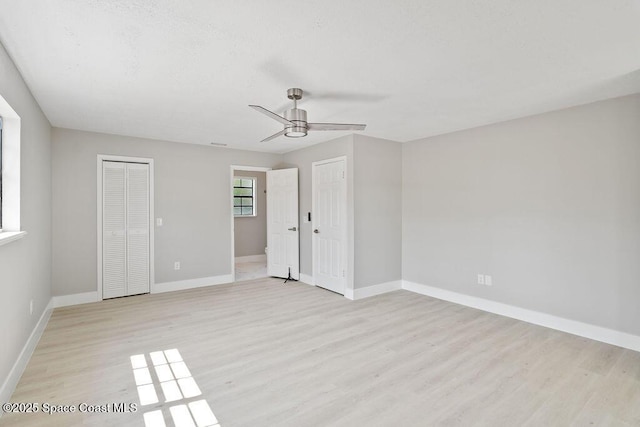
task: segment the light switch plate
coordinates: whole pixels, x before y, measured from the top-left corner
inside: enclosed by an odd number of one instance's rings
[[[156,220],[156,224],[159,228],[160,227],[163,225],[163,219],[161,218],[157,218]]]
[[[484,280],[484,284],[487,286],[492,286],[492,277],[489,275],[485,275]]]
[[[477,277],[477,283],[482,285],[485,284],[485,276],[482,274],[478,274]]]

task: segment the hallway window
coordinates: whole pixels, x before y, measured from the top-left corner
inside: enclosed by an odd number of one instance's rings
[[[234,177],[233,188],[234,212],[234,216],[238,217],[247,216],[255,216],[256,214],[255,194],[256,186],[256,178],[250,177]]]

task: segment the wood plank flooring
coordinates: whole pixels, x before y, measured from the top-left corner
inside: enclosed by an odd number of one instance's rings
[[[189,411],[189,403],[205,400],[221,426],[543,426],[640,425],[640,353],[404,291],[399,291],[354,302],[320,288],[271,278],[170,293],[124,298],[55,310],[11,401],[74,405],[87,404],[137,403],[137,413],[5,414],[0,420],[0,426],[144,426],[145,412],[161,416],[168,427],[175,425],[171,407]],[[201,394],[193,397],[181,387],[177,399],[168,403],[150,353],[177,348]],[[132,363],[132,355],[143,355],[151,376],[150,382],[159,402],[141,406]]]
[[[236,282],[268,277],[267,270],[267,264],[266,259],[265,261],[245,262],[235,262],[235,274]]]

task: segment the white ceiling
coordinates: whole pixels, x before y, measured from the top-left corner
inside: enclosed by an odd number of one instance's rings
[[[489,0],[403,0],[389,1],[369,0],[249,1],[227,0],[0,0],[0,38],[53,126],[199,144],[224,143],[231,147],[263,151],[283,152],[341,136],[345,132],[316,132],[303,139],[281,138],[262,144],[257,141],[282,129],[281,125],[246,106],[255,103],[281,113],[287,103],[286,88],[298,86],[312,94],[302,102],[311,122],[367,123],[366,135],[400,141],[406,141],[640,91],[640,0]]]

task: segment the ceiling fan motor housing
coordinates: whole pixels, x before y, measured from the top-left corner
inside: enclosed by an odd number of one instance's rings
[[[293,125],[285,125],[286,130],[285,135],[289,137],[302,137],[307,135],[307,112],[302,109],[293,108],[284,112],[284,117],[293,123]]]

